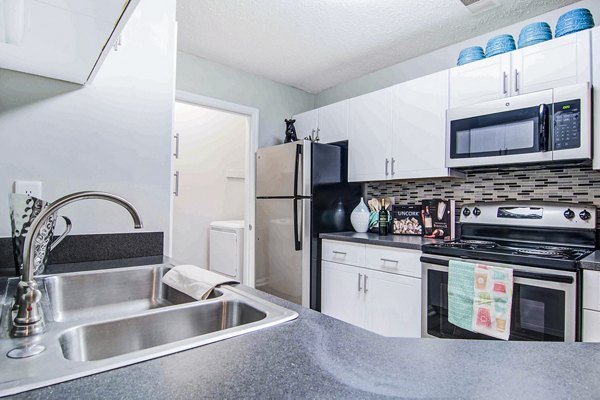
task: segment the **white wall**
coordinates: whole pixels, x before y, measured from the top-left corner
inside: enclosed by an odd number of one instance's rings
[[[323,91],[316,95],[315,107],[321,107],[328,104],[374,91],[422,76],[454,67],[460,50],[466,47],[479,45],[484,48],[489,38],[497,34],[506,33],[512,34],[516,41],[522,27],[531,22],[544,21],[548,22],[552,28],[553,32],[558,18],[561,14],[571,9],[583,7],[590,9],[595,18],[596,25],[600,25],[600,0],[583,0],[571,5],[507,27],[458,43],[374,72]]]
[[[277,83],[267,79],[198,57],[182,52],[177,53],[177,78],[176,83],[177,89],[259,109],[260,113],[259,130],[259,148],[281,143],[284,139],[285,127],[284,119],[301,112],[314,108],[314,95],[292,87]]]
[[[142,0],[124,30],[123,44],[117,52],[111,52],[93,83],[85,87],[0,69],[0,236],[10,236],[7,196],[15,179],[38,180],[43,181],[43,198],[53,200],[67,193],[84,190],[103,190],[119,194],[131,201],[140,211],[146,230],[169,232],[171,139],[176,43],[175,0]],[[70,205],[63,210],[73,221],[73,233],[127,232],[133,230],[129,214],[116,205],[94,200]]]
[[[218,220],[243,220],[246,202],[245,184],[246,144],[249,134],[249,117],[178,102],[175,107],[175,127],[180,136],[180,147],[179,158],[174,161],[175,170],[180,173],[179,196],[174,198],[173,208],[173,240],[172,257],[180,262],[193,264],[203,267],[208,267],[210,222]],[[230,177],[238,172],[242,174],[242,179]]]

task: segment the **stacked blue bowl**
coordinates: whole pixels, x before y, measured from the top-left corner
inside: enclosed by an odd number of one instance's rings
[[[588,9],[583,8],[579,8],[567,12],[560,16],[557,23],[555,31],[555,36],[556,38],[594,27],[594,22],[592,14]]]
[[[528,25],[523,28],[520,33],[518,43],[518,47],[521,48],[537,44],[552,39],[552,34],[551,27],[545,22],[537,22]]]
[[[458,66],[483,59],[485,58],[484,52],[481,46],[475,46],[469,47],[461,50],[457,63]]]
[[[513,36],[505,33],[501,35],[495,36],[490,39],[489,40],[486,47],[485,54],[486,58],[488,58],[504,53],[515,50],[516,48],[515,42]]]

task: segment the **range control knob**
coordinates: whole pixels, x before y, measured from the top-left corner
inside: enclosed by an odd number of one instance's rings
[[[481,214],[481,210],[479,208],[475,207],[473,210],[473,214],[476,216],[482,215]]]
[[[591,214],[586,210],[583,211],[579,213],[579,215],[580,218],[585,221],[589,220],[591,218]]]
[[[464,208],[462,212],[463,216],[467,217],[467,215],[468,217],[471,213],[470,209],[466,208]]]
[[[564,213],[565,218],[569,219],[573,219],[575,217],[575,213],[571,209],[567,209]]]

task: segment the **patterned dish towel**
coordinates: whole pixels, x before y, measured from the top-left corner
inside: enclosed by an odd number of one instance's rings
[[[461,328],[505,340],[509,339],[513,286],[513,271],[509,268],[501,268],[459,261],[450,260],[449,265],[448,290],[448,307],[449,313],[448,318],[449,322]]]

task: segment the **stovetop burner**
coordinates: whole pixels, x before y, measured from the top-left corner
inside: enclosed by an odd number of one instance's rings
[[[478,260],[494,261],[508,263],[521,263],[524,265],[533,265],[548,266],[553,263],[557,268],[573,269],[577,260],[581,259],[591,253],[591,250],[583,248],[573,247],[518,243],[506,243],[482,240],[472,240],[465,239],[461,240],[427,244],[423,246],[423,253],[429,253]]]

